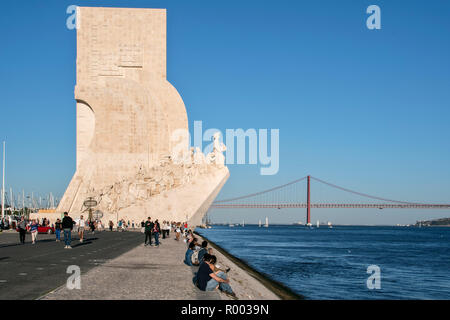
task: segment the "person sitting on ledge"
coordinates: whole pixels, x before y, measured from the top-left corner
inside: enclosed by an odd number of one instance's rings
[[[188,244],[188,247],[192,242],[194,245],[194,250],[200,250],[200,247],[198,243],[198,239],[194,237],[193,237]]]
[[[208,248],[207,250],[208,243],[205,239],[202,243],[201,248],[198,253],[198,261],[201,262],[203,261],[203,258],[206,253],[208,253]]]
[[[203,264],[202,262],[194,280],[198,288],[203,291],[213,291],[218,288],[223,292],[233,298],[236,298],[236,296],[229,284],[229,280],[225,272],[221,271],[215,272],[215,264],[217,260],[216,256],[207,254],[204,255]]]
[[[185,244],[186,242],[188,247],[189,245],[192,241],[194,237],[192,233],[193,232],[189,232],[185,234]]]
[[[189,266],[198,266],[198,264],[192,262],[192,256],[194,253],[195,245],[192,241],[189,245],[189,247],[186,252],[185,254],[185,258],[184,263]]]

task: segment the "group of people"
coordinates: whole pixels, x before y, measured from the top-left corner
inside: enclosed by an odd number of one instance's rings
[[[38,231],[39,224],[37,219],[34,219],[30,221],[26,221],[24,217],[22,216],[20,220],[17,225],[17,226],[19,233],[19,239],[21,244],[25,244],[25,240],[26,232],[30,231],[32,239],[32,244],[35,244],[36,242]]]
[[[61,239],[61,232],[63,232],[64,236],[65,249],[71,249],[72,236],[72,232],[75,227],[78,234],[80,243],[83,243],[84,239],[84,234],[86,230],[90,230],[93,235],[96,229],[102,230],[103,228],[101,221],[91,220],[86,221],[82,214],[79,219],[74,220],[69,216],[67,212],[64,212],[64,216],[62,220],[61,219],[57,219],[55,226],[56,241],[59,242]]]
[[[186,242],[188,246],[185,256],[184,263],[189,266],[194,267],[199,267],[193,279],[194,284],[202,291],[213,291],[218,289],[234,299],[236,299],[236,296],[231,287],[227,275],[230,270],[230,267],[223,271],[220,266],[216,265],[217,257],[213,253],[212,248],[208,248],[208,242],[205,240],[199,245],[198,240],[190,230],[186,236]]]
[[[177,222],[163,221],[161,225],[157,219],[153,221],[149,216],[146,221],[141,222],[142,231],[145,235],[144,246],[152,246],[157,247],[161,244],[160,238],[169,238],[171,232],[175,233],[174,240],[179,241],[183,238],[188,247],[185,254],[184,263],[191,267],[199,267],[193,279],[194,284],[201,290],[206,291],[212,291],[218,289],[233,298],[237,298],[231,287],[227,275],[230,269],[222,270],[220,266],[216,265],[217,259],[213,252],[212,248],[208,248],[208,242],[203,240],[200,244],[191,229],[189,231],[187,222]],[[80,243],[84,242],[84,233],[89,227],[93,234],[97,228],[103,228],[101,221],[89,221],[85,220],[83,215],[74,221],[67,212],[64,212],[64,218],[55,220],[54,228],[57,242],[61,241],[61,232],[64,236],[65,249],[71,249],[72,236],[72,232],[75,227],[78,233]],[[20,243],[25,244],[25,236],[27,231],[31,232],[32,244],[36,243],[39,225],[50,226],[50,221],[44,218],[40,225],[38,218],[28,221],[22,216],[17,226],[20,236]],[[123,219],[118,221],[118,232],[122,228],[128,227]],[[109,221],[109,229],[112,231],[114,223]],[[132,227],[138,227],[132,221]]]
[[[126,231],[131,228],[131,229],[135,229],[139,228],[139,224],[134,221],[135,220],[130,221],[130,220],[127,221],[123,218],[117,221],[117,231]],[[108,224],[110,231],[113,231],[114,223],[114,222],[110,220]],[[141,223],[141,227],[143,225],[144,221],[142,221]]]
[[[71,249],[72,233],[75,226],[81,243],[84,241],[84,234],[85,230],[91,230],[91,233],[95,233],[96,229],[102,230],[103,228],[101,221],[89,220],[90,221],[85,220],[82,214],[79,219],[73,220],[66,211],[64,215],[63,219],[57,219],[55,223],[50,226],[54,229],[56,240],[57,242],[61,241],[61,234],[64,234],[65,249]],[[39,226],[49,227],[50,223],[49,219],[43,218],[40,224],[38,219],[33,219],[28,221],[22,216],[19,222],[18,221],[17,227],[19,234],[19,239],[21,244],[24,244],[27,231],[31,232],[32,244],[35,244],[37,239]]]
[[[189,266],[198,268],[193,279],[194,284],[201,290],[206,291],[211,291],[218,289],[222,291],[234,299],[237,298],[231,287],[227,275],[230,269],[223,270],[216,264],[217,258],[213,253],[213,249],[208,247],[208,242],[204,241],[200,244],[186,223],[163,221],[161,225],[157,219],[153,221],[149,216],[146,221],[141,222],[142,231],[145,235],[144,246],[150,246],[159,247],[160,243],[160,236],[164,239],[169,237],[171,231],[175,232],[175,240],[180,241],[183,237],[188,247],[185,256],[184,263]],[[153,238],[154,244],[152,242]]]
[[[151,217],[147,217],[147,221],[142,221],[141,224],[142,231],[145,235],[144,246],[153,246],[158,247],[160,244],[159,238],[165,239],[169,237],[171,232],[175,232],[175,240],[180,240],[182,234],[187,233],[187,222],[182,223],[178,222],[163,221],[161,225],[158,219],[152,221]],[[152,243],[152,238],[154,241],[154,246]]]
[[[158,219],[154,221],[152,221],[151,217],[148,217],[146,221],[143,224],[144,231],[145,237],[144,246],[153,246],[152,243],[152,238],[153,236],[155,242],[154,246],[159,248],[160,241],[159,243],[159,238],[161,230],[161,228]]]

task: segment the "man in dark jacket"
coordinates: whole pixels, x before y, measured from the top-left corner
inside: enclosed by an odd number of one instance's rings
[[[151,217],[148,217],[148,219],[145,223],[144,225],[145,229],[145,240],[144,244],[145,246],[150,245],[151,247],[152,243],[152,229],[154,228],[154,224],[151,220]],[[147,245],[147,241],[149,242]]]
[[[73,228],[74,222],[72,218],[68,215],[68,212],[64,212],[64,217],[62,221],[62,227],[64,231],[64,237],[65,245],[65,249],[71,249],[72,247],[70,246],[71,242],[71,233]]]
[[[26,231],[27,224],[23,216],[22,215],[21,220],[18,224],[19,233],[20,243],[23,244],[25,243],[25,239]]]

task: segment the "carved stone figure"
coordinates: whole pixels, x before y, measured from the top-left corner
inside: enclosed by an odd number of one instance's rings
[[[213,151],[207,155],[206,160],[207,163],[212,163],[216,164],[217,167],[222,168],[224,167],[225,162],[225,158],[223,154],[224,151],[226,151],[226,146],[222,143],[220,141],[220,132],[216,132],[213,136]]]

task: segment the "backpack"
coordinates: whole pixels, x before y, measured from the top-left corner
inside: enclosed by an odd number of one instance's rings
[[[198,251],[194,251],[191,257],[192,264],[193,263],[198,264],[198,253],[199,253]]]

